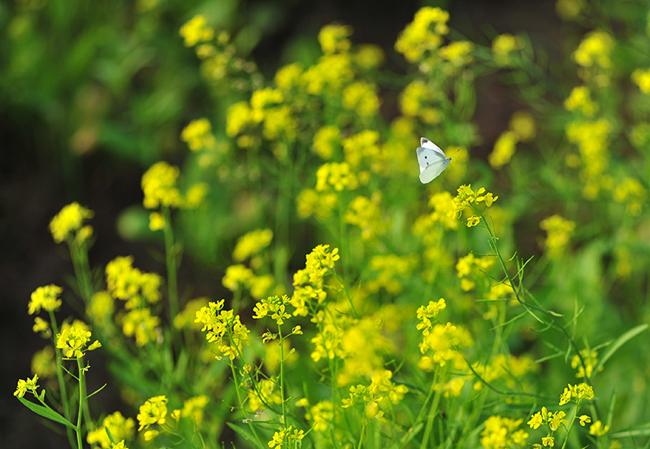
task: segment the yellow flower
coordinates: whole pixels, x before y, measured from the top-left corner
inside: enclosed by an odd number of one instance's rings
[[[253,271],[241,264],[238,264],[227,267],[225,275],[222,279],[222,283],[225,287],[234,292],[243,288],[248,288],[254,276]]]
[[[141,308],[139,309],[131,310],[123,317],[122,328],[124,335],[128,337],[135,336],[137,346],[141,347],[151,341],[157,341],[160,335],[160,331],[158,327],[160,324],[160,318],[156,316],[152,316],[149,308]]]
[[[81,327],[70,326],[62,328],[61,333],[57,334],[56,339],[56,347],[63,350],[64,357],[71,358],[78,358],[83,357],[84,353],[88,350],[96,349],[95,343],[86,349],[86,346],[90,340],[91,336],[91,332]]]
[[[162,206],[177,207],[182,204],[182,198],[176,186],[176,182],[180,172],[179,167],[172,166],[164,162],[158,162],[151,167],[143,176],[141,182],[144,195],[143,203],[145,208],[152,209]]]
[[[592,67],[596,65],[607,70],[611,65],[610,55],[616,43],[610,35],[602,31],[593,31],[587,34],[573,54],[574,60],[580,65],[584,67]]]
[[[165,220],[163,215],[159,212],[152,212],[149,216],[149,226],[150,230],[155,231],[163,229],[165,226]]]
[[[319,155],[322,159],[327,160],[331,159],[334,154],[335,147],[341,144],[341,137],[339,128],[335,126],[324,126],[318,130],[314,136],[313,144],[312,148],[315,153]]]
[[[193,397],[185,401],[183,408],[181,412],[181,416],[186,417],[190,417],[197,427],[200,427],[204,415],[203,411],[205,407],[209,401],[208,397],[204,395]]]
[[[253,123],[253,113],[247,102],[243,101],[234,104],[228,108],[226,123],[226,133],[228,137],[233,137],[240,133],[248,124]]]
[[[554,438],[550,436],[548,436],[542,438],[542,442],[544,447],[554,447]]]
[[[383,234],[387,228],[380,206],[381,196],[379,192],[375,192],[371,199],[360,195],[351,201],[343,218],[344,222],[360,227],[361,233],[361,238],[365,241],[371,240],[377,236]]]
[[[163,425],[166,421],[167,409],[166,404],[168,401],[165,395],[153,397],[146,401],[139,409],[137,417],[139,424],[138,432],[148,428],[153,424]]]
[[[343,91],[342,103],[345,108],[354,110],[361,117],[369,117],[377,114],[380,105],[380,101],[376,93],[376,86],[373,84],[362,82],[356,82],[346,87]]]
[[[293,63],[285,66],[277,70],[274,80],[278,88],[284,90],[288,90],[295,86],[299,85],[300,81],[300,77],[302,73],[302,69],[301,65],[297,63]]]
[[[585,86],[579,86],[574,88],[564,103],[565,108],[570,111],[579,110],[587,117],[592,117],[599,107],[590,99],[590,89]]]
[[[580,424],[581,426],[585,426],[587,424],[591,422],[591,417],[587,415],[581,415],[579,418]]]
[[[558,14],[562,19],[566,21],[571,20],[577,17],[580,13],[584,6],[584,0],[557,0],[555,7]]]
[[[72,231],[78,231],[82,229],[83,221],[94,216],[94,212],[81,206],[76,202],[75,202],[63,207],[59,213],[52,219],[49,226],[54,240],[56,243],[60,243],[68,237]]]
[[[384,51],[379,46],[371,44],[361,44],[356,47],[354,59],[357,65],[364,69],[372,69],[377,68],[382,65],[385,59]]]
[[[508,66],[512,62],[510,54],[515,51],[523,49],[523,43],[520,38],[509,34],[501,34],[494,39],[492,43],[492,50],[494,57],[495,63],[500,66]]]
[[[509,163],[516,150],[516,145],[519,140],[518,135],[513,131],[504,131],[499,137],[496,142],[492,153],[488,157],[488,161],[493,168],[498,169]]]
[[[347,52],[351,46],[350,42],[347,38],[354,32],[351,26],[331,25],[326,25],[319,31],[318,40],[324,54],[329,54]]]
[[[114,300],[108,291],[99,291],[94,294],[86,309],[88,315],[92,321],[102,326],[107,325],[112,316],[115,309]]]
[[[28,305],[28,311],[29,315],[33,315],[35,313],[39,313],[41,309],[43,309],[49,312],[58,310],[62,303],[59,297],[62,292],[62,288],[52,284],[37,288],[31,295],[30,301]]]
[[[191,47],[196,45],[197,43],[211,40],[214,36],[214,31],[212,27],[207,26],[207,19],[203,14],[195,16],[181,27],[180,34],[184,39],[184,43],[186,47]]]
[[[456,68],[462,67],[471,63],[473,59],[471,52],[474,48],[474,44],[468,41],[458,41],[456,42],[452,42],[445,46],[439,49],[439,53],[440,57],[448,61]]]
[[[131,418],[125,418],[119,411],[105,417],[101,425],[99,425],[95,430],[88,432],[87,439],[86,441],[91,445],[98,445],[104,449],[112,449],[113,447],[105,428],[108,428],[114,441],[124,441],[124,439],[133,439],[134,433],[135,421]]]
[[[189,123],[181,132],[181,139],[187,143],[191,151],[198,151],[204,149],[209,150],[215,148],[216,142],[214,137],[211,132],[211,123],[205,118],[200,118],[202,119],[195,120]]]
[[[575,222],[565,219],[557,214],[543,220],[540,224],[540,228],[547,232],[547,238],[545,242],[545,245],[549,258],[556,259],[562,255],[568,245],[570,237],[575,228]]]
[[[428,335],[433,325],[430,318],[436,318],[440,311],[446,309],[446,304],[445,299],[441,298],[436,302],[430,301],[427,306],[422,306],[417,309],[417,317],[421,322],[415,327],[419,330],[422,330],[423,335]]]
[[[403,54],[409,62],[418,62],[429,52],[436,49],[441,45],[443,41],[442,37],[448,33],[447,21],[449,20],[449,13],[439,8],[427,7],[423,7],[416,13],[412,22],[408,24],[400,34],[395,44],[395,50]]]
[[[481,433],[481,445],[486,449],[491,449],[512,448],[517,446],[524,447],[529,434],[518,428],[522,423],[524,419],[514,419],[498,416],[490,416],[485,422],[483,431]]]
[[[358,180],[350,168],[349,164],[345,162],[341,163],[332,162],[324,164],[317,170],[317,174],[316,192],[327,192],[333,188],[335,191],[339,192],[345,189],[353,190],[357,188],[358,184]]]
[[[207,194],[209,190],[208,184],[203,182],[193,184],[186,193],[185,204],[186,207],[192,209],[198,207],[203,201]]]
[[[39,386],[37,383],[39,377],[36,373],[31,379],[27,378],[26,380],[21,380],[23,379],[18,380],[16,392],[15,390],[14,395],[19,398],[23,398],[28,389],[32,394],[37,395],[37,390]]]
[[[260,229],[248,233],[241,237],[238,241],[233,252],[233,259],[237,262],[241,262],[258,253],[263,249],[269,246],[273,237],[273,232],[269,229]]]
[[[43,350],[36,352],[32,358],[31,367],[33,374],[37,374],[41,378],[54,378],[56,375],[56,361],[54,348],[51,346],[46,346]]]
[[[609,430],[609,426],[603,426],[602,422],[599,420],[590,426],[590,428],[589,433],[592,435],[601,436],[605,435],[608,431]]]

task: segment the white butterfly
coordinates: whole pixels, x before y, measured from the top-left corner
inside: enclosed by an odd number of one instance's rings
[[[419,179],[424,184],[430,182],[441,174],[447,167],[451,160],[441,149],[423,136],[421,139],[421,146],[416,149],[417,157],[420,169],[420,174]]]

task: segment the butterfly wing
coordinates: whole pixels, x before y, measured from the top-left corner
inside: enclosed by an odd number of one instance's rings
[[[447,157],[441,149],[427,139],[423,138],[421,140],[422,146],[417,148],[416,152],[418,161],[420,168],[420,181],[423,183],[429,183],[444,171],[448,165],[451,159]]]

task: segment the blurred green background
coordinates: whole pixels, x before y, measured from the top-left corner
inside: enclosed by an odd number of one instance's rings
[[[321,26],[334,22],[352,25],[355,42],[379,44],[387,54],[387,68],[399,74],[405,64],[392,48],[398,34],[422,5],[441,6],[451,13],[450,27],[471,40],[489,44],[488,34],[525,32],[552,52],[561,46],[561,23],[555,12],[555,2],[452,1],[369,2],[358,0],[321,1],[153,0],[125,1],[37,0],[7,0],[0,3],[0,240],[0,277],[2,396],[0,400],[0,447],[67,447],[66,439],[45,428],[34,415],[11,396],[17,379],[28,375],[32,354],[43,345],[31,331],[32,317],[27,315],[27,300],[35,287],[68,279],[72,270],[64,247],[53,244],[47,225],[62,206],[75,200],[96,212],[92,223],[98,237],[91,251],[91,266],[102,266],[118,255],[133,254],[142,270],[164,272],[164,264],[156,256],[158,246],[147,230],[147,215],[142,209],[141,174],[159,159],[182,166],[190,155],[179,133],[192,120],[206,116],[214,123],[222,123],[226,108],[243,94],[225,85],[216,90],[201,79],[198,59],[184,45],[178,29],[195,14],[206,14],[215,28],[229,31],[242,57],[250,59],[270,78],[280,65],[294,61],[313,62],[320,54],[316,37]],[[181,282],[194,286],[193,295],[221,296],[223,269],[219,256],[231,252],[234,238],[241,234],[240,224],[216,216],[203,235],[195,235],[192,223],[184,223],[186,252],[180,274]],[[505,129],[512,112],[521,107],[512,91],[489,76],[479,80],[476,122],[483,144],[472,148],[473,157],[486,158],[500,132]],[[539,252],[536,238],[523,230],[517,234],[518,248],[528,256]],[[397,115],[396,99],[393,93],[383,98],[382,114],[389,119]],[[89,360],[98,374],[90,390],[101,385],[106,378],[100,358]],[[118,394],[111,395],[113,403],[104,404],[108,410],[120,409]],[[213,129],[217,137],[225,135],[224,129]]]

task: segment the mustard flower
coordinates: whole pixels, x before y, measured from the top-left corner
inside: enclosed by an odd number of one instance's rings
[[[530,142],[537,136],[537,128],[534,117],[528,112],[523,110],[521,111],[516,111],[512,116],[509,123],[509,129],[514,132],[519,141],[524,142]],[[458,161],[458,155],[456,155],[455,160]]]
[[[279,431],[275,432],[271,441],[268,442],[268,446],[271,448],[278,447],[296,447],[297,443],[295,442],[302,440],[305,435],[303,430],[293,429],[293,426],[279,428]]]
[[[356,82],[344,88],[342,95],[342,103],[345,108],[355,111],[361,118],[365,118],[373,116],[377,114],[381,102],[376,92],[377,88],[374,84],[362,82]]]
[[[350,42],[347,38],[354,32],[351,26],[331,25],[327,25],[322,27],[318,36],[318,40],[324,54],[330,54],[343,52],[347,52],[351,46]]]
[[[616,202],[625,204],[628,213],[633,216],[639,216],[641,213],[643,205],[646,203],[647,191],[640,182],[633,178],[629,177],[625,177],[621,182],[617,183],[614,189],[613,197]]]
[[[189,123],[181,132],[181,139],[187,143],[190,150],[196,152],[204,149],[209,150],[215,148],[216,144],[216,141],[211,131],[211,125],[207,118],[200,118],[202,119],[195,120]]]
[[[241,262],[257,254],[265,248],[269,246],[273,237],[273,232],[269,229],[259,229],[250,232],[241,237],[238,241],[233,252],[233,259],[237,262]]]
[[[286,91],[300,84],[300,77],[302,73],[302,69],[301,65],[297,63],[293,63],[280,68],[276,73],[274,80],[278,88]]]
[[[37,389],[39,386],[37,383],[39,377],[36,373],[32,379],[28,378],[25,380],[20,379],[17,383],[17,387],[13,395],[19,398],[23,398],[27,391],[29,390],[33,395],[37,396]]]
[[[534,430],[538,428],[543,424],[544,424],[545,418],[547,415],[547,411],[545,407],[543,407],[541,412],[538,412],[532,415],[530,420],[526,423]]]
[[[493,168],[499,169],[510,162],[516,150],[516,146],[519,140],[517,135],[515,132],[508,130],[501,134],[495,143],[493,151],[488,157],[488,161]]]
[[[571,367],[578,370],[575,377],[582,378],[586,377],[590,378],[593,373],[593,368],[597,365],[598,359],[598,355],[597,351],[586,349],[579,352],[581,356],[585,366],[581,363],[580,358],[577,354],[572,357],[571,363]],[[600,369],[602,370],[602,366]]]
[[[409,62],[416,62],[420,61],[430,52],[438,48],[443,42],[442,36],[446,35],[449,30],[447,24],[449,17],[449,13],[439,8],[423,7],[415,14],[414,19],[400,34],[395,44],[395,50],[403,54]]]
[[[332,162],[324,164],[316,172],[317,180],[315,190],[318,192],[326,192],[333,189],[337,192],[343,191],[345,189],[352,190],[356,189],[358,185],[358,181],[351,169],[349,164],[345,162],[341,163]]]
[[[196,318],[195,322],[204,324],[201,331],[206,333],[206,340],[211,343],[215,343],[222,355],[229,357],[231,361],[241,352],[244,344],[249,344],[249,340],[248,335],[250,331],[240,321],[239,315],[234,315],[233,310],[223,310],[224,299],[216,303],[211,301],[207,306],[200,309],[196,314]],[[220,360],[222,356],[216,355],[216,359]]]
[[[554,447],[554,437],[548,436],[542,438],[542,442],[544,447]]]
[[[312,285],[322,287],[324,275],[329,271],[327,270],[333,271],[334,269],[335,262],[339,260],[338,248],[334,248],[333,250],[329,251],[329,245],[317,245],[306,257],[306,270],[309,276],[309,281]]]
[[[31,365],[32,374],[37,374],[41,378],[54,378],[56,375],[56,361],[54,348],[51,346],[47,346],[40,351],[36,352],[32,358]]]
[[[487,207],[491,207],[494,202],[498,199],[498,196],[494,196],[491,192],[486,192],[485,188],[481,188],[476,191],[472,190],[471,185],[462,185],[457,189],[458,195],[453,200],[452,206],[448,212],[448,216],[459,218],[461,215],[463,210],[469,206],[475,204],[477,205],[483,201]]]
[[[298,406],[309,407],[305,417],[311,424],[314,430],[318,432],[324,432],[332,428],[334,416],[333,409],[333,404],[327,400],[322,401],[310,407],[308,402],[305,398],[295,404]]]
[[[58,310],[62,303],[59,297],[62,292],[62,288],[52,284],[37,288],[31,295],[29,304],[28,305],[28,313],[31,315],[38,313],[43,309],[50,312]]]
[[[184,39],[184,43],[186,47],[192,47],[199,43],[211,40],[214,36],[214,28],[207,26],[207,18],[203,15],[196,15],[182,26],[180,30],[180,34]]]
[[[184,204],[187,208],[192,209],[197,208],[203,201],[207,194],[209,190],[209,185],[203,182],[199,182],[192,185],[186,192]]]
[[[51,335],[51,332],[49,323],[43,319],[39,317],[35,317],[35,319],[34,324],[32,329],[34,333],[41,333],[43,336],[48,337]]]
[[[637,69],[632,73],[631,78],[634,83],[638,85],[641,91],[645,94],[650,94],[650,69],[645,70]]]
[[[156,396],[149,399],[139,408],[139,412],[137,418],[139,425],[138,431],[140,432],[144,429],[148,429],[151,425],[156,424],[162,425],[166,423],[167,408],[166,404],[168,401],[165,395],[160,396]]]
[[[108,263],[105,270],[107,286],[108,292],[115,298],[126,301],[125,308],[132,309],[143,306],[147,303],[153,304],[158,302],[161,298],[160,288],[162,284],[163,280],[161,276],[155,273],[145,273],[132,266],[133,260],[132,256],[118,257]]]
[[[584,383],[573,385],[569,384],[562,394],[560,400],[559,405],[563,405],[573,400],[578,404],[584,400],[589,400],[593,399],[594,395],[593,387],[590,386]]]
[[[339,200],[335,192],[319,192],[314,189],[304,189],[297,195],[296,202],[297,216],[303,219],[314,215],[320,218],[328,218],[332,216],[334,208]]]
[[[94,350],[102,345],[97,341],[86,347],[90,341],[92,335],[91,332],[80,326],[65,326],[56,337],[56,347],[63,350],[64,357],[71,358],[79,358],[83,357],[86,351]]]
[[[197,427],[200,427],[203,419],[204,414],[204,410],[206,406],[209,401],[208,397],[204,395],[193,397],[185,401],[181,412],[181,416],[191,418],[192,422],[196,424]]]
[[[452,42],[445,46],[439,49],[439,54],[442,59],[450,62],[452,67],[459,68],[470,64],[473,60],[471,53],[474,48],[474,44],[468,41],[458,41],[456,42]]]
[[[338,95],[342,87],[350,82],[355,77],[350,54],[345,53],[324,55],[317,64],[312,66],[303,73],[301,77],[301,83],[305,86],[305,90],[312,95],[319,95],[325,90],[334,95]]]
[[[131,310],[123,317],[122,330],[125,336],[130,337],[135,336],[137,346],[141,347],[151,341],[157,341],[161,336],[160,331],[158,328],[160,324],[160,318],[156,316],[152,316],[150,308],[141,308],[137,309]]]
[[[157,212],[152,212],[149,216],[149,226],[150,230],[155,231],[164,229],[166,223],[164,217],[161,213]]]
[[[173,321],[174,326],[178,329],[193,327],[199,329],[201,326],[195,323],[196,313],[198,311],[203,307],[207,306],[209,301],[208,298],[203,297],[199,298],[193,299],[186,303],[184,310],[175,317]]]
[[[359,227],[361,231],[361,236],[362,240],[367,241],[374,239],[378,235],[384,234],[387,228],[385,220],[379,204],[381,200],[381,194],[375,191],[371,199],[363,196],[358,196],[351,201],[343,218],[344,222]]]
[[[178,167],[172,166],[164,162],[159,162],[155,164],[143,175],[141,184],[144,194],[144,198],[143,203],[145,208],[152,209],[162,206],[175,207],[179,207],[182,203],[181,195],[176,186],[177,179],[180,173]]]
[[[590,426],[589,434],[597,436],[602,436],[606,434],[609,430],[609,426],[605,425],[604,427],[600,419]]]
[[[129,449],[126,445],[125,440],[122,440],[114,444],[111,443],[110,449]]]
[[[492,50],[495,63],[500,66],[509,66],[512,62],[511,53],[523,49],[523,43],[521,38],[508,34],[500,34],[492,41]]]
[[[291,317],[290,313],[286,313],[286,306],[290,301],[289,297],[285,295],[279,296],[276,295],[259,301],[256,304],[253,309],[254,312],[253,319],[261,319],[268,315],[280,326],[284,324],[284,320]]]
[[[366,416],[371,419],[381,419],[384,413],[400,402],[408,391],[407,387],[403,385],[397,385],[391,381],[393,373],[387,370],[380,370],[371,375],[371,382],[369,386],[359,385],[350,387],[350,397],[342,401],[344,408],[348,408],[359,402],[364,403]]]
[[[602,31],[597,30],[587,34],[573,54],[574,59],[580,66],[587,67],[599,66],[607,70],[611,65],[610,55],[613,50],[615,43],[614,39],[608,34]]]
[[[114,447],[109,438],[106,429],[107,427],[114,441],[132,440],[134,433],[135,421],[131,418],[126,418],[118,411],[103,418],[102,425],[98,425],[96,429],[88,432],[86,441],[91,445],[97,445],[104,449],[111,449]]]
[[[431,321],[432,318],[436,318],[440,311],[446,309],[446,304],[445,299],[441,298],[437,301],[430,301],[427,306],[422,306],[417,309],[417,317],[421,322],[417,324],[416,328],[419,330],[422,330],[423,335],[426,336],[430,333],[431,328],[433,327],[433,323]]]
[[[339,326],[332,323],[328,323],[323,325],[321,330],[311,341],[314,347],[311,356],[315,363],[323,359],[332,360],[338,357],[342,358],[344,354],[341,346],[342,344],[343,333]]]
[[[341,140],[341,137],[339,128],[335,126],[324,126],[318,130],[314,136],[312,150],[325,161],[331,159],[334,154],[336,146],[340,144]]]
[[[382,65],[385,59],[384,51],[379,46],[371,44],[362,44],[357,46],[356,45],[354,59],[357,65],[363,69],[375,69]]]
[[[574,88],[573,88],[569,96],[564,103],[565,108],[570,111],[578,110],[587,117],[592,117],[597,112],[598,108],[597,104],[591,100],[590,93],[591,92],[589,88],[585,86],[579,86]]]
[[[378,143],[380,137],[378,132],[373,130],[364,130],[343,140],[343,145],[345,160],[349,167],[356,170],[364,159],[370,161],[372,170],[377,172],[376,163],[380,156],[380,147]]]
[[[392,294],[399,294],[402,289],[401,277],[405,277],[411,273],[417,264],[418,257],[414,255],[401,257],[394,254],[390,254],[385,256],[379,255],[372,257],[369,264],[369,268],[374,272],[378,272],[376,277],[367,282],[367,290],[370,292],[375,292],[382,288]]]
[[[247,125],[253,122],[253,113],[247,102],[238,102],[229,107],[227,114],[226,125],[226,133],[229,137],[233,137],[240,133]]]
[[[498,416],[491,416],[485,421],[483,430],[481,433],[481,445],[486,449],[494,449],[520,447],[525,447],[528,434],[522,430],[517,428],[522,424],[523,419],[514,420],[510,418],[504,417]]]
[[[420,352],[424,355],[431,351],[433,355],[423,357],[424,361],[420,362],[426,364],[431,363],[443,366],[450,362],[457,362],[464,360],[459,350],[473,345],[473,341],[469,332],[464,328],[448,323],[446,325],[440,324],[434,325],[430,330],[429,334],[425,336],[419,345]]]
[[[557,259],[564,253],[569,242],[570,237],[575,228],[575,222],[565,219],[559,215],[556,214],[543,220],[540,224],[540,228],[547,232],[547,238],[545,242],[545,245],[549,258],[553,259]]]
[[[587,424],[591,422],[591,417],[587,415],[582,415],[579,417],[579,421],[580,425],[584,427]]]
[[[56,243],[60,243],[68,238],[73,231],[79,233],[83,228],[83,224],[84,220],[94,217],[94,212],[81,206],[76,201],[63,207],[59,213],[52,219],[49,225],[53,238]],[[83,234],[84,238],[79,240],[84,240],[92,234],[92,228],[88,228]]]
[[[253,271],[241,264],[238,264],[227,267],[226,272],[222,280],[222,284],[227,288],[233,292],[244,288],[249,288],[251,282],[254,277]]]

